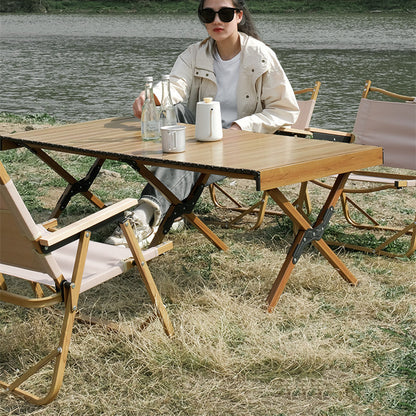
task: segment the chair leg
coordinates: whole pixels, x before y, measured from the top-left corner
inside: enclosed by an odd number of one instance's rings
[[[257,218],[255,224],[249,229],[255,230],[260,227],[264,219],[265,215],[271,215],[276,216],[284,214],[273,209],[267,209],[267,206],[269,195],[267,191],[263,192],[261,199],[256,203],[248,207],[244,206],[218,185],[216,183],[209,185],[210,195],[215,207],[229,210],[241,213],[225,224],[229,227],[236,225],[247,215],[251,214],[255,214]],[[293,203],[300,213],[304,215],[305,219],[311,212],[311,203],[308,191],[307,190],[307,182],[303,182],[301,186],[298,197]],[[219,202],[217,197],[216,190],[218,190],[236,206],[229,205],[231,206],[224,205]]]
[[[327,243],[334,246],[341,246],[352,249],[389,257],[410,257],[416,250],[416,219],[410,224],[404,227],[382,226],[372,217],[367,213],[357,204],[344,193],[343,192],[341,199],[344,216],[347,222],[351,225],[362,230],[374,230],[392,232],[395,233],[385,240],[385,241],[374,248],[367,247],[356,244],[348,243],[332,240],[328,240]],[[406,252],[396,253],[386,251],[384,249],[399,238],[406,235],[411,237],[410,238],[409,246]],[[360,223],[352,219],[349,209],[349,204],[356,209],[369,220],[373,224],[368,224]]]
[[[0,290],[7,290],[7,286],[3,275],[0,272]]]
[[[0,382],[0,386],[12,393],[23,398],[32,403],[40,405],[44,405],[50,403],[57,395],[62,384],[64,373],[75,316],[77,309],[82,277],[85,264],[90,236],[90,232],[86,231],[81,234],[72,277],[71,284],[63,288],[64,292],[65,312],[58,347],[53,350],[45,357],[29,369],[11,384]],[[22,383],[37,372],[42,368],[55,359],[51,385],[47,394],[43,397],[39,397],[29,392],[19,388]]]
[[[34,293],[36,297],[36,298],[40,298],[44,297],[44,293],[39,283],[31,281],[30,284]]]
[[[407,257],[409,257],[415,252],[416,248],[416,215],[415,218],[413,225],[413,233],[411,237],[411,240],[409,250],[406,254]]]
[[[412,230],[412,235],[409,247],[409,249],[404,255],[408,257],[410,257],[413,253],[415,251],[416,239],[415,231],[416,227],[416,218],[414,223],[409,225],[389,238],[383,243],[378,246],[375,250],[376,253],[383,253],[383,250],[391,244],[391,243],[407,233]]]
[[[147,291],[150,297],[152,302],[155,306],[158,316],[163,326],[165,332],[168,336],[172,336],[174,332],[171,322],[156,285],[140,248],[129,221],[128,220],[120,224],[122,230],[126,238],[129,247],[133,255],[136,264]]]
[[[307,215],[310,215],[312,210],[310,197],[307,188],[308,182],[302,182],[301,185],[298,198],[294,201],[293,205],[297,208],[299,212],[303,212]],[[305,208],[305,211],[303,211],[303,208]]]
[[[360,228],[360,226],[366,226],[363,224],[361,224],[353,220],[350,214],[349,205],[347,204],[350,204],[369,220],[373,225],[370,227],[373,228],[379,226],[379,223],[372,217],[366,212],[357,204],[352,200],[344,193],[341,196],[341,200],[344,216],[348,223],[353,226]]]
[[[252,228],[252,230],[255,230],[259,228],[262,223],[264,219],[265,213],[266,215],[266,210],[269,196],[267,192],[268,191],[265,191],[262,196],[261,203],[259,209],[258,216],[257,214],[257,219],[255,224]]]
[[[227,206],[220,203],[217,198],[216,194],[216,190],[218,190],[231,201],[235,204],[235,207],[240,208],[244,208],[242,204],[235,199],[221,187],[215,183],[209,185],[209,189],[212,201],[216,207],[221,208],[228,209],[232,209],[232,207]]]
[[[257,219],[255,225],[250,229],[254,230],[260,227],[260,226],[263,221],[266,211],[268,196],[267,191],[264,191],[262,198],[258,202],[247,208],[240,210],[240,214],[228,222],[227,225],[230,226],[237,224],[244,217],[250,214],[257,214]],[[232,207],[228,209],[234,210]]]

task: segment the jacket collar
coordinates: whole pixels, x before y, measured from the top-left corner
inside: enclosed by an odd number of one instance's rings
[[[266,71],[267,60],[262,49],[263,43],[239,31],[241,46],[241,68],[245,69],[250,68],[250,70],[256,74],[260,74]],[[196,58],[195,75],[210,78],[213,76],[213,53],[215,46],[215,41],[210,37],[204,44],[200,43],[200,46],[197,51]],[[206,71],[205,74],[201,72]]]

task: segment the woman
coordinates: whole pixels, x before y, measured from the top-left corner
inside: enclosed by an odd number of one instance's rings
[[[222,123],[224,128],[239,129],[256,132],[272,133],[282,126],[291,126],[297,119],[299,111],[293,90],[274,52],[260,40],[244,0],[201,0],[198,9],[199,20],[205,25],[209,38],[190,46],[177,58],[170,75],[172,100],[177,106],[178,121],[190,123],[194,122],[197,102],[202,101],[204,97],[214,97],[221,105]],[[130,216],[130,220],[134,223],[137,237],[141,243],[152,231],[151,226],[156,227],[171,204],[151,185],[147,184],[142,193],[138,208]],[[198,173],[166,168],[156,168],[156,176],[181,200],[186,198],[199,175]],[[140,118],[144,101],[144,91],[133,103],[133,110],[136,117]],[[121,230],[117,229],[106,242],[112,244],[126,244]],[[161,87],[159,83],[154,89],[156,100],[161,97]],[[206,185],[223,178],[212,175]]]

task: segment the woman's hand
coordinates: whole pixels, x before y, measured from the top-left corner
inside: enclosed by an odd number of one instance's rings
[[[241,127],[236,123],[232,123],[232,124],[229,128],[229,129],[240,130],[241,130]]]
[[[142,110],[143,105],[145,100],[145,91],[142,91],[139,96],[140,97],[137,97],[133,104],[133,110],[135,117],[139,118],[140,119],[141,118]]]

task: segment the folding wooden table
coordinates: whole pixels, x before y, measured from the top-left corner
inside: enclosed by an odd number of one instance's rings
[[[186,131],[186,150],[182,153],[162,153],[160,142],[142,141],[139,120],[125,117],[99,120],[23,132],[0,137],[2,150],[23,147],[29,149],[67,181],[68,185],[51,215],[57,217],[73,196],[80,193],[101,209],[105,204],[91,192],[90,188],[105,160],[110,159],[127,163],[135,169],[170,201],[171,205],[161,224],[152,244],[159,243],[177,216],[184,216],[220,249],[227,250],[227,245],[192,212],[210,174],[217,174],[235,178],[254,179],[258,191],[267,190],[272,198],[291,219],[299,230],[267,299],[269,312],[273,310],[293,269],[306,246],[312,243],[348,283],[355,285],[357,280],[344,264],[321,238],[351,171],[381,164],[383,156],[379,147],[315,140],[234,130],[224,130],[224,139],[216,142],[200,142],[195,139],[194,126],[188,125]],[[338,176],[314,224],[310,224],[296,209],[279,188],[284,186],[335,174]],[[201,172],[200,176],[189,197],[181,201],[154,176],[152,165]],[[95,157],[95,161],[84,178],[76,179],[53,159],[45,150],[49,150]]]

